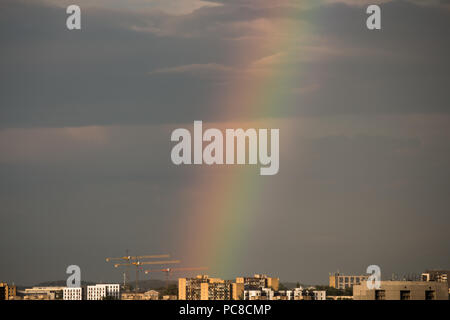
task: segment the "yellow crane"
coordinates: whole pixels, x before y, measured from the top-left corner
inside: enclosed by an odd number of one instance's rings
[[[114,264],[114,267],[127,266],[125,267],[133,266],[133,264],[136,268],[136,280],[135,291],[137,292],[139,288],[138,289],[139,279],[139,269],[140,269],[142,265],[154,265],[173,264],[177,264],[181,262],[180,260],[171,260],[151,261],[144,261],[144,262],[137,260],[138,261],[133,261],[126,263],[120,263]]]
[[[148,255],[132,256],[128,255],[128,250],[126,250],[126,255],[121,257],[110,257],[106,258],[106,262],[123,261],[124,261],[129,264],[134,260],[144,259],[159,258],[168,258],[171,256],[168,254]],[[124,288],[126,288],[127,279],[129,279],[129,268],[127,267],[124,273]]]

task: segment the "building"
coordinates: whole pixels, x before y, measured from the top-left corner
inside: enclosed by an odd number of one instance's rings
[[[67,287],[63,289],[63,300],[85,300],[86,298],[86,288],[84,287]]]
[[[0,300],[9,300],[14,299],[14,298],[16,295],[16,286],[14,285],[9,285],[5,282],[0,282]]]
[[[23,292],[24,296],[24,300],[62,300],[63,298],[63,292],[65,288],[66,287],[54,287],[48,286],[50,287],[36,287],[28,288]]]
[[[315,288],[313,287],[306,289],[299,287],[300,288],[295,288],[291,290],[281,291],[276,295],[282,296],[286,296],[286,299],[282,299],[285,300],[326,300],[326,291],[319,290],[315,290]]]
[[[366,281],[369,277],[366,275],[352,275],[348,276],[338,272],[331,274],[329,276],[329,286],[335,288],[339,289],[343,289],[350,288],[355,285],[359,285],[362,281]]]
[[[354,300],[448,300],[448,284],[443,282],[404,281],[381,281],[380,289],[368,289],[366,280],[360,284],[353,287],[353,296]]]
[[[243,299],[246,300],[326,300],[326,292],[322,291],[314,290],[316,288],[312,287],[307,289],[303,289],[302,287],[289,290],[274,291],[272,288],[263,288],[252,286],[245,286]]]
[[[232,283],[232,300],[243,300],[244,298],[244,284],[242,283]]]
[[[120,299],[120,285],[118,284],[97,284],[95,285],[87,286],[87,300],[103,300],[107,299],[118,300]]]
[[[450,270],[426,270],[425,272],[421,274],[421,277],[422,281],[429,281],[446,282],[449,286],[450,288]]]
[[[253,286],[245,286],[243,298],[243,300],[273,300],[275,293],[273,289],[269,288],[264,288]]]
[[[199,275],[195,278],[179,278],[178,283],[178,294],[179,300],[201,300],[201,283],[210,281],[207,275]]]
[[[326,300],[326,291],[322,290],[314,290],[313,292],[314,296],[314,300]]]
[[[278,291],[279,287],[279,278],[275,278],[269,277],[266,275],[260,274],[256,274],[252,277],[237,277],[236,279],[236,283],[241,283],[247,286],[263,288],[271,288],[275,291]]]
[[[421,274],[421,277],[422,281],[434,281],[447,283],[447,284],[449,288],[449,296],[450,294],[450,271],[448,270],[426,270],[425,272]]]
[[[201,283],[201,300],[231,300],[232,296],[232,281],[217,279],[213,279],[215,280],[205,283]]]
[[[122,293],[121,298],[123,300],[158,300],[159,298],[159,292],[154,290],[150,290],[148,291],[143,293],[139,293],[127,292]]]
[[[210,278],[206,275],[200,275],[194,278],[179,278],[178,292],[179,296],[179,300],[231,300],[232,296],[232,282],[228,280],[224,280],[217,278]]]

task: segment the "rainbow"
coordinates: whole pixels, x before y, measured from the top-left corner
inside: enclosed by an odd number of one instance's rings
[[[265,190],[270,187],[271,177],[261,177],[254,166],[233,166],[233,168],[220,169],[216,166],[207,167],[203,166],[196,173],[196,177],[188,196],[188,205],[180,220],[177,233],[182,235],[177,244],[183,248],[181,252],[182,259],[192,264],[207,265],[211,276],[231,279],[242,273],[241,262],[249,257],[246,254],[246,238],[258,236],[252,228],[253,221],[259,218],[261,198]],[[225,114],[219,115],[220,119],[230,119],[226,124],[226,128],[245,128],[243,122],[237,122],[236,119],[246,119],[257,120],[260,127],[271,128],[280,128],[280,156],[288,146],[281,143],[284,134],[290,135],[290,127],[279,127],[280,123],[274,120],[287,103],[283,90],[283,85],[299,72],[290,68],[283,58],[295,54],[295,47],[286,33],[292,32],[304,32],[303,27],[290,21],[275,20],[267,23],[268,37],[255,44],[250,42],[236,56],[237,60],[242,55],[248,56],[248,50],[255,50],[252,56],[264,56],[256,50],[275,52],[272,56],[266,57],[248,66],[248,72],[235,82],[227,92],[221,93],[217,99],[225,103]],[[283,163],[280,161],[280,173],[283,169]],[[214,124],[214,128],[225,124]],[[253,270],[258,273],[266,270]],[[205,129],[211,126],[204,124]],[[292,27],[300,29],[292,31]]]

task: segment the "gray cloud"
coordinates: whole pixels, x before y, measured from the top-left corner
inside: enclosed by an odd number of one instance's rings
[[[225,68],[236,68],[238,73],[265,56],[283,52],[289,57],[283,61],[284,68],[293,69],[292,81],[284,83],[273,95],[285,95],[286,104],[280,108],[272,108],[274,116],[291,116],[300,115],[447,112],[449,67],[448,59],[450,48],[447,32],[449,28],[449,11],[397,1],[383,4],[383,31],[371,33],[364,28],[365,14],[361,8],[338,3],[302,8],[282,8],[275,10],[247,4],[244,8],[236,4],[201,8],[187,14],[173,15],[159,11],[138,13],[124,10],[88,8],[83,12],[83,31],[70,33],[64,28],[66,16],[62,8],[27,2],[14,1],[4,5],[0,19],[2,44],[1,83],[3,90],[2,98],[1,123],[2,127],[21,126],[51,126],[180,122],[197,118],[217,120],[213,117],[225,106],[214,98],[229,91],[233,82],[223,83],[223,68],[215,73],[223,85],[217,86],[213,73],[207,78],[195,73],[153,76],[155,70],[195,65],[219,65]],[[283,36],[292,38],[293,44],[289,51],[284,47],[274,49],[263,40],[268,31],[258,25],[259,18],[265,21],[292,20],[294,27],[308,26],[304,39],[296,39],[301,31],[285,29]],[[300,57],[313,56],[310,47],[326,48],[327,52],[311,62]],[[309,85],[320,85],[320,91],[297,94],[298,87]],[[235,52],[239,52],[239,59],[233,59]],[[229,72],[227,76],[233,79],[233,73]]]

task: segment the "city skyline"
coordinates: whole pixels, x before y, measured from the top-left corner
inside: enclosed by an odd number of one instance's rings
[[[31,287],[19,287],[10,283],[0,282],[0,300],[190,300],[223,300],[336,300],[449,300],[450,270],[425,270],[420,276],[407,279],[402,279],[381,280],[376,266],[370,266],[376,273],[366,275],[350,274],[345,275],[339,272],[329,273],[329,285],[310,285],[298,283],[282,283],[279,278],[264,274],[257,274],[237,277],[229,280],[219,278],[205,274],[198,274],[193,277],[179,277],[176,284],[169,283],[167,277],[165,286],[141,282],[134,287],[130,284],[108,283],[82,283],[77,279],[68,278],[66,283],[54,282]]]
[[[3,0],[0,4],[0,236],[0,280],[25,285],[68,278],[65,272],[68,265],[80,265],[82,281],[120,281],[122,273],[105,262],[105,258],[123,255],[158,254],[169,252],[185,266],[207,266],[210,274],[222,279],[256,273],[275,275],[284,281],[321,283],[331,271],[340,270],[350,274],[363,274],[369,265],[380,265],[383,279],[407,271],[419,273],[429,268],[450,269],[449,200],[450,165],[450,115],[449,110],[450,59],[450,6],[448,1],[393,0],[371,1],[335,0],[280,1],[260,0],[184,0],[74,1],[81,9],[81,30],[66,29],[67,7],[73,0]],[[279,129],[279,169],[276,175],[260,176],[258,167],[247,165],[201,165],[177,166],[171,162],[171,133],[179,127],[193,131],[193,121],[202,121],[204,128]],[[367,4],[379,4],[382,11],[382,30],[367,30]]]

